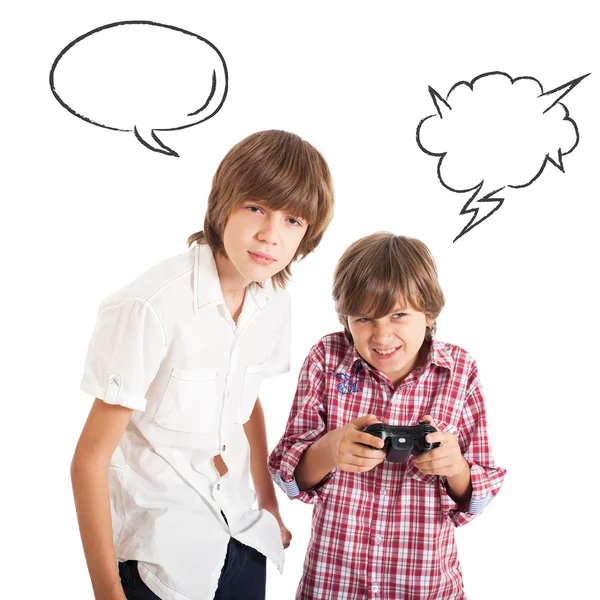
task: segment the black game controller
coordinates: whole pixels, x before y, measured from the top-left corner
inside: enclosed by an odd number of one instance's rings
[[[436,432],[435,428],[425,421],[421,421],[417,426],[394,426],[381,423],[372,424],[365,428],[363,431],[383,440],[387,461],[399,463],[406,461],[411,455],[416,455],[433,449],[439,446],[439,442],[429,443],[424,439],[427,434]]]

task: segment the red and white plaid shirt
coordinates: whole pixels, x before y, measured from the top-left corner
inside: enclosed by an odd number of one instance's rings
[[[314,504],[312,533],[296,600],[356,600],[360,599],[441,600],[459,600],[465,597],[453,528],[466,524],[481,512],[501,487],[505,471],[494,464],[488,439],[483,395],[475,361],[461,348],[433,340],[424,367],[415,369],[395,390],[388,378],[365,362],[341,331],[327,336],[311,349],[301,371],[294,403],[282,438],[270,456],[269,467],[274,479],[289,496]],[[401,464],[385,461],[367,473],[350,473],[335,469],[313,488],[299,492],[294,477],[294,472],[304,451],[327,432],[370,412],[391,425],[415,425],[426,415],[431,415],[440,429],[456,435],[463,455],[470,465],[473,492],[469,508],[462,510],[447,494],[444,477],[421,474],[412,458]]]

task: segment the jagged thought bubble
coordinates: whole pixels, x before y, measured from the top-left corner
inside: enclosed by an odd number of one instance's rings
[[[161,141],[155,132],[187,128],[210,119],[222,108],[228,89],[228,70],[222,54],[212,43],[196,34],[176,27],[147,21],[126,21],[102,26],[79,37],[64,48],[55,59],[50,72],[50,87],[58,102],[72,114],[94,125],[118,131],[132,131],[140,142],[150,150],[173,156],[179,155]]]
[[[518,188],[528,186],[540,176],[548,161],[563,172],[563,157],[576,149],[579,137],[578,130],[565,105],[558,102],[588,75],[580,77],[545,93],[540,82],[531,77],[519,77],[514,79],[505,73],[492,72],[480,75],[469,82],[462,81],[455,84],[444,100],[433,88],[428,89],[438,113],[422,119],[417,128],[417,142],[422,150],[428,154],[438,157],[438,179],[448,189],[455,192],[473,192],[460,214],[471,214],[470,220],[454,241],[458,239],[499,209],[505,199],[492,197],[504,188]]]

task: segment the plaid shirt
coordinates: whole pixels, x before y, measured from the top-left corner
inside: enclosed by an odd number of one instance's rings
[[[424,366],[413,370],[395,390],[388,378],[364,361],[342,332],[326,336],[310,351],[301,371],[294,403],[282,438],[270,456],[269,467],[275,481],[289,496],[314,504],[312,534],[296,598],[302,600],[414,599],[459,600],[465,597],[453,528],[469,523],[485,507],[501,487],[505,471],[494,464],[488,439],[483,395],[475,361],[461,348],[433,340]],[[401,464],[385,461],[367,473],[350,473],[335,469],[313,488],[299,492],[293,474],[304,451],[327,432],[370,412],[391,425],[414,425],[429,413],[441,430],[456,434],[463,455],[471,467],[472,495],[469,507],[459,507],[447,494],[444,477],[420,473],[412,458]]]

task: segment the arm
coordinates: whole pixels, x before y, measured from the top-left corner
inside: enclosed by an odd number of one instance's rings
[[[440,480],[442,510],[453,522],[456,527],[466,524],[482,512],[501,488],[506,470],[496,465],[493,458],[487,431],[487,423],[483,392],[476,365],[473,361],[469,375],[469,382],[460,422],[456,436],[439,431],[433,434],[428,434],[427,441],[441,441],[441,446],[416,458],[415,463],[423,473],[441,475]],[[453,466],[447,472],[449,456],[453,456]],[[434,462],[445,455],[444,464]],[[431,417],[426,416],[422,418],[431,421]]]
[[[121,584],[113,544],[108,482],[108,468],[110,460],[129,421],[132,410],[126,407],[109,405],[96,398],[78,442],[71,465],[71,477],[81,537],[95,597],[101,599],[126,600]]]
[[[447,477],[446,484],[448,494],[457,505],[463,507],[468,506],[472,495],[472,490],[470,466],[463,457],[461,469],[459,471],[456,475]]]
[[[268,452],[264,412],[260,401],[258,397],[249,420],[244,425],[244,430],[250,446],[250,469],[258,503],[258,508],[266,510],[275,516],[280,526],[284,548],[289,546],[292,535],[283,523],[280,513],[273,482],[268,469]]]
[[[348,472],[364,472],[372,469],[383,461],[386,453],[381,449],[384,445],[382,440],[362,431],[367,426],[374,423],[380,422],[375,415],[364,415],[347,424],[346,426],[330,431],[311,445],[303,454],[295,471],[295,478],[300,490],[306,490],[312,488],[318,483],[335,467]]]
[[[311,488],[318,484],[336,465],[331,447],[331,439],[333,432],[329,432],[312,444],[308,448],[302,455],[294,474],[299,490],[306,490]]]
[[[364,415],[342,427],[328,431],[328,408],[325,402],[326,393],[325,378],[325,354],[320,344],[313,348],[305,360],[300,373],[296,393],[284,434],[270,457],[269,468],[274,479],[289,497],[308,503],[322,501],[330,488],[338,468],[345,471],[363,472],[371,469],[385,458],[385,453],[379,449],[383,444],[379,439],[360,431],[365,425],[379,421],[374,415]]]
[[[299,490],[295,476],[296,469],[306,450],[327,433],[327,409],[322,401],[325,393],[324,352],[318,344],[311,351],[305,360],[299,375],[297,388],[284,433],[277,445],[271,453],[269,460],[269,469],[275,482],[290,497],[308,503],[316,502],[324,498],[329,488],[328,482],[334,477],[334,471],[329,472],[323,477],[317,472],[318,483],[303,491]],[[304,486],[313,481],[304,482]]]
[[[428,421],[438,432],[426,435],[426,441],[433,443],[440,443],[439,447],[427,453],[423,453],[415,458],[415,463],[423,473],[428,474],[440,475],[446,478],[446,490],[451,499],[460,507],[468,507],[471,497],[472,491],[470,467],[463,455],[456,436],[439,430],[431,416],[426,415],[420,420]]]

